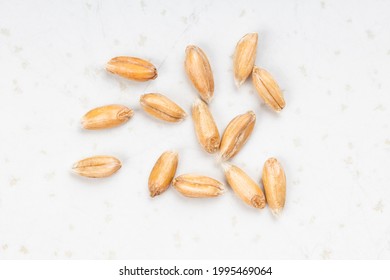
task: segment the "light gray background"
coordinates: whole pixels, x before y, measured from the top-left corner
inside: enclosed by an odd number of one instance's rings
[[[390,29],[390,1],[73,1],[0,1],[0,112],[1,116],[0,151],[0,259],[24,259],[189,258],[214,258],[375,259],[390,258],[390,128]],[[161,92],[174,100],[189,112],[196,93],[186,78],[183,67],[184,51],[188,43],[200,46],[209,56],[215,79],[215,97],[210,107],[221,132],[233,116],[253,109],[258,117],[252,138],[233,161],[258,182],[264,161],[271,156],[277,157],[285,167],[288,187],[285,211],[280,219],[273,219],[268,208],[261,211],[247,207],[230,190],[221,198],[200,200],[184,198],[173,189],[154,199],[149,198],[147,188],[149,172],[158,156],[167,149],[176,149],[181,156],[177,174],[192,172],[211,176],[224,182],[223,174],[213,157],[203,152],[195,139],[191,117],[179,124],[166,124],[151,118],[139,109],[138,98],[144,92]],[[249,81],[236,91],[232,76],[232,55],[236,42],[247,32],[259,32],[257,64],[269,70],[278,81],[284,92],[287,105],[281,114],[275,114],[261,103]],[[115,129],[102,131],[83,131],[80,126],[80,117],[91,108],[112,103],[125,104],[135,109],[135,116],[126,124]],[[158,67],[159,77],[152,82],[136,83],[108,74],[103,67],[110,57],[128,55],[148,59]],[[97,154],[114,155],[123,161],[123,167],[117,174],[107,179],[89,180],[72,175],[69,168],[77,160]]]

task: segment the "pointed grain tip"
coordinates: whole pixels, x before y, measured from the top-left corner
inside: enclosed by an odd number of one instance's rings
[[[208,104],[210,104],[213,99],[213,94],[211,93],[209,93],[208,98],[207,96],[206,100],[203,100]]]
[[[239,89],[241,85],[242,85],[244,81],[241,81],[236,78],[234,79],[235,83],[236,86],[238,90]]]
[[[106,62],[105,69],[106,71],[111,72],[112,72],[112,65],[108,62],[107,64]]]
[[[197,48],[193,45],[188,45],[185,50],[185,52],[187,55],[189,51],[190,52],[192,49]]]
[[[71,173],[76,174],[78,173],[76,169],[77,169],[77,163],[76,163],[74,164],[73,164],[70,170]]]
[[[222,155],[220,153],[216,153],[215,156],[216,164],[218,165],[222,165],[224,161],[223,160]]]
[[[232,166],[233,165],[227,162],[223,162],[222,161],[221,166],[224,171],[225,172],[229,171],[229,170]]]
[[[253,117],[251,118],[256,118],[256,114],[251,110],[246,112],[248,113],[247,114],[251,115]]]
[[[198,97],[197,97],[194,102],[193,105],[193,106],[198,105],[202,103],[203,103],[202,99]]]
[[[219,194],[222,195],[226,193],[226,189],[224,185],[223,185],[221,186],[220,187]]]
[[[156,196],[158,196],[160,193],[156,185],[153,184],[149,189],[150,197],[153,198]]]
[[[271,209],[271,213],[272,213],[274,217],[279,218],[281,215],[283,208],[279,208],[275,209]]]

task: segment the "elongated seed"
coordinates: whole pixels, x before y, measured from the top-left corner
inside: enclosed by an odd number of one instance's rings
[[[265,163],[263,168],[262,181],[264,188],[268,204],[272,212],[275,216],[279,216],[283,209],[285,204],[286,194],[286,179],[284,171],[281,165],[277,159],[273,158],[269,158]]]
[[[259,186],[242,170],[236,166],[229,163],[225,162],[222,166],[224,170],[226,178],[229,184],[233,190],[246,204],[251,206],[255,208],[264,208],[266,203],[265,198],[263,192]]]
[[[207,57],[205,53],[197,46],[190,45],[186,47],[185,69],[187,74],[192,83],[199,93],[201,97],[206,103],[210,102],[213,96],[214,92],[214,83],[213,74]]]
[[[185,118],[186,114],[184,110],[178,105],[163,95],[156,93],[148,93],[150,94],[145,94],[140,97],[140,103],[145,112],[158,119],[163,120],[169,122],[177,122],[181,121]]]
[[[258,33],[248,33],[240,39],[236,46],[233,60],[235,83],[238,88],[248,77],[252,72],[254,65],[256,56],[256,52],[258,39]]]
[[[118,105],[114,104],[115,105],[109,105],[95,108],[86,113],[81,120],[82,126],[86,129],[92,130],[110,128],[118,126],[128,121],[133,115],[133,110],[127,107],[122,105]]]
[[[218,150],[220,143],[220,135],[218,129],[216,125],[213,117],[207,105],[201,100],[197,99],[194,103],[192,109],[192,114],[195,130],[197,137],[198,141],[206,152],[210,153],[214,153]]]
[[[246,113],[238,116],[233,119],[227,126],[223,134],[220,147],[220,155],[222,160],[226,161],[233,157],[241,150],[244,145],[248,140],[253,130],[256,120],[256,116],[253,111],[249,111]]]
[[[198,198],[215,197],[221,195],[224,191],[223,184],[216,180],[209,177],[199,175],[189,174],[184,174],[173,179],[172,185],[173,185],[175,189],[185,196],[194,198]]]
[[[92,157],[86,158],[77,162],[73,165],[72,170],[77,174],[81,176],[93,178],[100,178],[107,177],[113,174],[118,171],[122,167],[121,162],[117,158],[110,156],[96,156]]]
[[[262,100],[272,109],[275,111],[281,111],[285,106],[285,102],[283,94],[278,85],[272,76],[264,69],[255,66],[253,69],[252,78],[254,86]]]
[[[175,175],[178,163],[178,153],[171,151],[167,151],[162,154],[157,161],[154,166],[150,174],[148,184],[151,198],[152,197],[159,195],[165,191],[166,191]]]
[[[147,61],[139,58],[133,57],[124,56],[120,56],[111,59],[106,66],[106,70],[112,73],[120,76],[125,78],[137,81],[146,81],[154,79],[157,77],[157,71],[154,65]]]

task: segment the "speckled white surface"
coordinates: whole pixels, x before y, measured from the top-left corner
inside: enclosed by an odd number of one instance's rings
[[[343,259],[390,259],[390,29],[390,1],[140,1],[0,1],[0,112],[1,116],[0,153],[0,259],[124,259],[210,258]],[[144,92],[160,92],[169,96],[189,112],[196,93],[186,78],[183,68],[184,51],[187,44],[197,44],[208,54],[215,76],[215,98],[210,106],[220,130],[236,115],[251,109],[255,111],[258,120],[252,138],[233,161],[258,182],[264,160],[271,156],[279,158],[286,170],[288,187],[285,211],[279,221],[272,218],[269,209],[260,211],[249,208],[236,198],[231,190],[220,198],[207,200],[187,200],[172,189],[156,199],[149,198],[146,185],[149,172],[158,156],[166,149],[176,149],[180,154],[178,173],[197,172],[224,181],[222,172],[212,156],[204,153],[196,141],[190,117],[181,124],[166,124],[150,118],[139,109],[138,98]],[[268,69],[276,78],[285,94],[287,107],[277,116],[262,105],[249,81],[237,92],[232,77],[232,55],[236,42],[247,32],[259,32],[257,64]],[[90,108],[111,103],[120,103],[135,108],[135,117],[122,127],[103,131],[82,131],[79,119]],[[158,67],[159,78],[149,83],[131,82],[106,73],[103,67],[107,60],[116,55],[139,56],[150,60]],[[100,180],[87,180],[71,174],[69,170],[74,161],[95,154],[115,155],[123,161],[123,167],[114,177]]]

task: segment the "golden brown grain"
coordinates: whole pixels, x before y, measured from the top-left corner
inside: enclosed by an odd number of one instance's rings
[[[280,215],[283,209],[285,204],[286,194],[286,179],[284,171],[279,161],[275,158],[269,158],[265,163],[263,169],[262,177],[262,181],[264,188],[268,205],[271,209],[272,213],[276,216]]]
[[[120,56],[111,59],[106,66],[106,70],[112,73],[120,76],[125,78],[137,81],[146,81],[154,79],[157,77],[157,71],[155,66],[149,62],[140,58],[124,56]]]
[[[184,174],[173,179],[172,185],[178,191],[185,196],[194,198],[198,198],[215,197],[223,194],[224,190],[222,183],[212,178],[205,176],[190,174]]]
[[[281,111],[285,106],[285,102],[283,94],[275,80],[267,70],[254,66],[252,75],[253,83],[259,95],[264,102],[271,108],[275,111]]]
[[[114,104],[115,105],[109,105],[95,108],[86,113],[81,120],[82,126],[86,129],[92,130],[110,128],[118,126],[128,121],[133,115],[133,111],[127,107],[122,105],[118,105]]]
[[[107,177],[113,174],[118,171],[122,167],[121,162],[117,158],[110,156],[96,156],[92,157],[86,158],[77,162],[73,165],[72,170],[77,174],[81,176],[93,178],[100,178]]]
[[[210,102],[213,96],[214,92],[214,82],[213,75],[208,59],[206,55],[200,48],[196,46],[191,45],[186,47],[185,69],[188,76],[192,83],[199,93],[201,97],[206,103]]]
[[[237,43],[233,59],[234,73],[235,83],[238,88],[248,77],[251,73],[253,69],[255,63],[256,53],[258,38],[258,33],[250,33],[242,37],[238,43]]]
[[[158,119],[163,120],[169,122],[177,122],[181,121],[185,118],[186,114],[184,110],[178,105],[163,95],[155,93],[148,93],[150,94],[145,94],[140,97],[140,103],[145,112]]]
[[[151,172],[149,177],[148,184],[151,198],[152,197],[159,195],[165,191],[169,187],[176,172],[177,167],[178,163],[178,153],[171,151],[167,151],[162,154],[157,161],[154,166]]]
[[[194,103],[192,109],[192,114],[195,130],[197,137],[198,141],[206,152],[210,153],[214,153],[218,150],[220,143],[220,135],[218,129],[216,125],[213,117],[207,105],[201,100],[197,99]]]
[[[236,166],[226,162],[223,163],[223,167],[227,181],[234,191],[246,204],[251,206],[255,208],[264,208],[266,204],[264,194],[259,185],[254,182],[245,172]]]
[[[223,134],[220,147],[220,156],[223,161],[228,160],[233,157],[241,150],[244,145],[248,140],[254,128],[256,120],[256,116],[253,111],[248,111],[247,113],[239,115],[232,120],[227,126]]]

